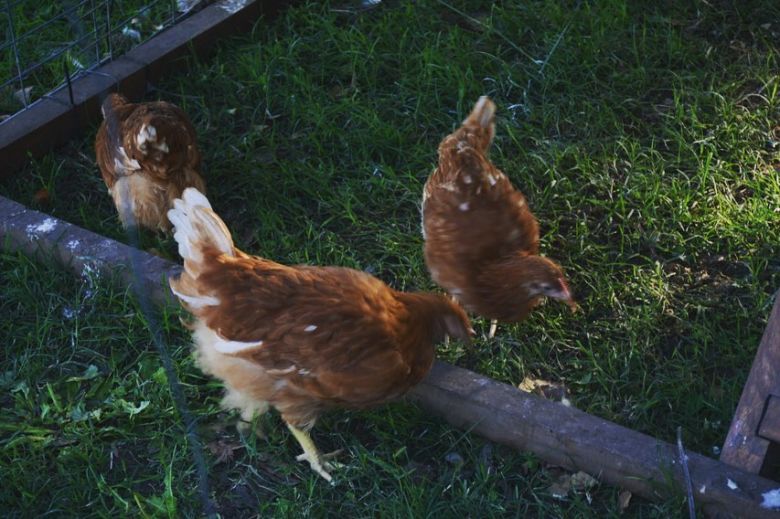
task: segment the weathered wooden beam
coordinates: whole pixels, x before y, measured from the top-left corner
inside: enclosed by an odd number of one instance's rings
[[[83,275],[90,271],[117,274],[122,282],[128,284],[132,282],[133,276],[129,266],[132,257],[139,261],[144,289],[158,302],[175,300],[164,282],[168,275],[176,275],[182,268],[171,262],[120,243],[46,214],[29,209],[18,203],[0,196],[0,245],[6,251],[21,251],[29,256],[44,260],[53,259],[78,275]]]
[[[493,441],[524,451],[531,451],[548,462],[574,470],[583,470],[608,483],[620,486],[649,499],[658,499],[682,491],[682,473],[675,446],[559,403],[544,399],[461,368],[437,362],[429,376],[412,391],[413,398],[422,406],[443,417],[454,426],[472,431]],[[712,505],[737,517],[778,517],[780,511],[762,507],[764,496],[774,491],[780,492],[780,484],[727,465],[699,454],[688,452],[688,461],[697,505]]]
[[[494,441],[520,450],[533,452],[546,461],[575,470],[583,470],[606,482],[620,486],[649,499],[656,499],[680,491],[681,470],[675,449],[672,445],[556,402],[549,401],[470,371],[437,361],[428,377],[412,392],[412,399],[457,427],[472,431]],[[94,269],[118,272],[127,283],[132,279],[127,267],[131,253],[140,256],[145,288],[157,301],[172,299],[165,279],[179,271],[179,267],[173,263],[142,252],[0,197],[0,241],[4,248],[55,259],[80,274],[87,264]],[[695,453],[687,453],[697,503],[737,517],[778,517],[780,509],[761,506],[780,493],[780,484]]]
[[[132,98],[140,98],[145,93],[148,83],[170,72],[173,62],[192,50],[201,53],[208,51],[219,38],[233,35],[250,28],[261,14],[273,14],[288,2],[281,0],[247,0],[243,4],[235,0],[222,0],[209,5],[112,61],[72,81],[75,105],[70,105],[67,92],[62,89],[48,97],[40,99],[29,108],[0,123],[0,177],[5,177],[20,168],[29,158],[42,155],[61,145],[100,119],[100,103],[107,92],[117,90]]]
[[[770,395],[767,402],[766,409],[759,425],[758,432],[757,434],[762,437],[775,443],[780,443],[780,397],[774,395]]]
[[[759,436],[758,431],[770,394],[780,395],[780,297],[776,297],[772,312],[758,349],[721,453],[720,460],[728,464],[756,474],[762,473],[771,443],[769,439]]]

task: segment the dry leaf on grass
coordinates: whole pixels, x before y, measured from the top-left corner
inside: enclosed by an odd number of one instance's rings
[[[571,484],[572,488],[576,491],[586,491],[590,489],[597,484],[597,480],[589,474],[583,471],[579,471],[571,476]]]
[[[618,498],[618,509],[621,514],[628,508],[632,495],[630,491],[624,489],[619,493]]]
[[[518,385],[518,389],[541,396],[546,399],[559,402],[571,408],[571,402],[569,398],[570,393],[564,383],[556,383],[530,377],[525,377],[523,381]]]
[[[35,192],[34,197],[35,202],[40,205],[48,205],[50,202],[50,195],[49,191],[45,188],[41,188]]]
[[[597,480],[582,470],[574,474],[562,474],[552,483],[548,489],[551,495],[558,499],[565,499],[568,495],[570,491],[579,492],[588,492],[591,488],[597,484]]]
[[[571,487],[570,480],[570,475],[566,474],[563,474],[556,479],[548,488],[548,490],[553,497],[559,499],[565,499],[568,495],[569,491]]]
[[[234,451],[242,448],[241,444],[229,442],[224,440],[218,440],[207,443],[207,447],[212,454],[216,457],[216,464],[232,460],[234,456]]]

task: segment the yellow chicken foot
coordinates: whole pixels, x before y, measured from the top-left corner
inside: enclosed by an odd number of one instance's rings
[[[312,469],[327,481],[333,485],[335,484],[332,477],[327,471],[336,468],[332,464],[326,461],[326,457],[332,457],[338,454],[338,451],[327,455],[322,455],[317,448],[310,436],[309,433],[288,423],[287,426],[303,449],[304,453],[295,458],[299,461],[308,461]]]
[[[496,320],[491,320],[490,329],[489,328],[488,338],[494,338],[495,334],[496,334],[498,321]]]
[[[329,470],[332,470],[343,466],[343,464],[336,462],[330,462],[326,460],[331,460],[337,457],[343,453],[345,449],[339,449],[329,453],[325,453],[320,455],[321,459],[326,462],[322,464]],[[296,461],[303,461],[308,460],[308,456],[305,452],[296,457]]]

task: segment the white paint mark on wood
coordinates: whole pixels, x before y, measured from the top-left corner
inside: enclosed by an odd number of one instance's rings
[[[762,494],[763,502],[762,500],[761,506],[762,508],[773,509],[780,509],[780,488],[771,490]]]
[[[43,222],[36,224],[31,224],[26,226],[26,232],[28,239],[33,240],[38,239],[41,234],[45,234],[49,233],[55,229],[57,225],[57,220],[52,218],[46,218]]]
[[[220,8],[229,13],[233,14],[239,11],[245,7],[249,2],[248,0],[223,0],[218,4]]]

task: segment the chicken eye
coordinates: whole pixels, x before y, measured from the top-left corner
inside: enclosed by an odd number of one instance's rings
[[[550,285],[547,283],[543,283],[540,285],[542,290],[546,290],[545,291],[550,289]]]

